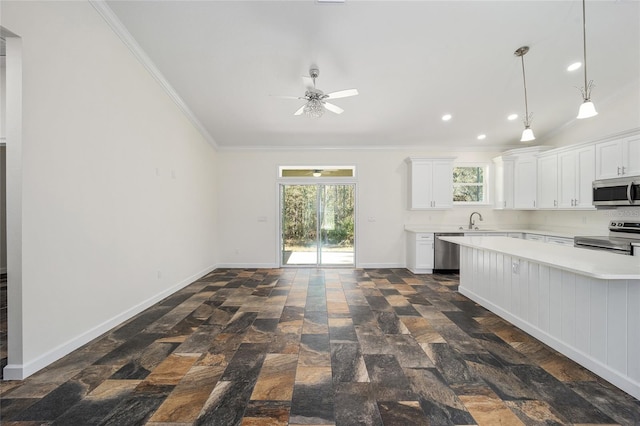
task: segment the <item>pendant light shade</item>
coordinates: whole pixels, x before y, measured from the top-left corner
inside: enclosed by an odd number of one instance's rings
[[[579,111],[577,117],[579,119],[589,118],[597,115],[598,114],[593,103],[589,100],[585,100],[580,106]]]
[[[520,141],[523,142],[528,142],[536,139],[533,132],[531,128],[527,126],[523,131],[522,134]]]
[[[586,23],[585,0],[582,1],[583,21],[583,44],[584,66],[584,86],[581,90],[583,101],[578,111],[577,119],[583,119],[593,117],[598,114],[593,103],[590,99],[591,92],[593,85],[593,81],[587,81],[587,59],[586,36]]]
[[[523,78],[524,93],[525,107],[525,116],[523,121],[525,128],[522,134],[520,141],[523,142],[528,142],[536,139],[535,138],[533,131],[530,126],[532,119],[532,114],[529,113],[528,108],[526,81],[525,69],[524,64],[524,56],[529,50],[529,46],[524,46],[517,49],[514,53],[517,56],[521,58]]]

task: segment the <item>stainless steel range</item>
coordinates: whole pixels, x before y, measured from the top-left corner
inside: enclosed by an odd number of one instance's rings
[[[640,255],[640,222],[633,222],[621,220],[615,220],[610,222],[609,227],[609,236],[578,236],[574,237],[574,246],[577,247],[596,250],[605,250],[624,255]]]

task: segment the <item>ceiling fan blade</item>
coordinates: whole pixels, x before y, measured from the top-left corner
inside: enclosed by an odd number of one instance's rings
[[[302,106],[293,114],[296,116],[302,115],[303,112],[306,105],[306,104]]]
[[[292,99],[297,100],[302,99],[306,99],[305,97],[293,96],[275,95],[269,95],[272,97],[282,99]]]
[[[334,99],[347,97],[354,96],[359,94],[357,90],[358,89],[345,89],[347,90],[343,90],[330,93],[326,94],[325,98],[328,99]]]
[[[341,108],[333,104],[327,102],[323,102],[325,108],[328,110],[337,114],[340,114],[345,111]]]

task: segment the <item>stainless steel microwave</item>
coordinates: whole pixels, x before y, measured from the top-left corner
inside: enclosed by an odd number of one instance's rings
[[[640,176],[629,176],[609,179],[597,180],[593,182],[593,205],[597,207],[634,206],[640,207]]]

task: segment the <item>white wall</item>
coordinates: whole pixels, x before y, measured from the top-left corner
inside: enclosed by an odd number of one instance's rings
[[[22,182],[22,281],[13,284],[11,278],[21,271],[9,271],[9,286],[21,284],[22,306],[13,306],[10,292],[9,310],[18,313],[21,324],[9,324],[9,363],[4,378],[30,374],[216,266],[216,154],[155,81],[136,60],[88,2],[2,2],[2,25],[22,38],[23,95],[21,164]],[[22,327],[22,347],[12,352],[12,342],[17,342]],[[13,147],[8,140],[7,157]]]
[[[357,169],[357,265],[361,267],[385,266],[390,267],[405,267],[404,226],[408,224],[463,225],[468,223],[469,214],[475,210],[480,211],[485,219],[484,226],[503,224],[521,226],[528,220],[528,212],[494,211],[491,206],[473,207],[456,207],[452,210],[423,212],[407,210],[407,192],[408,172],[405,160],[410,156],[433,156],[437,157],[458,156],[457,161],[490,161],[497,153],[455,153],[419,151],[414,150],[278,151],[219,151],[219,230],[220,265],[227,266],[257,265],[274,267],[278,265],[278,205],[277,182],[278,166],[285,165],[355,165]],[[267,217],[267,222],[259,221],[259,217]]]
[[[6,273],[7,260],[6,253],[7,246],[6,229],[6,150],[4,146],[0,146],[0,273]]]
[[[0,273],[6,273],[6,184],[6,152],[4,146],[0,146]],[[5,57],[0,57],[0,144],[4,144],[6,135],[5,129],[6,83],[6,62]]]
[[[0,57],[0,141],[4,142],[4,138],[6,137],[5,127],[6,127],[5,123],[6,89],[6,61],[5,57]]]

